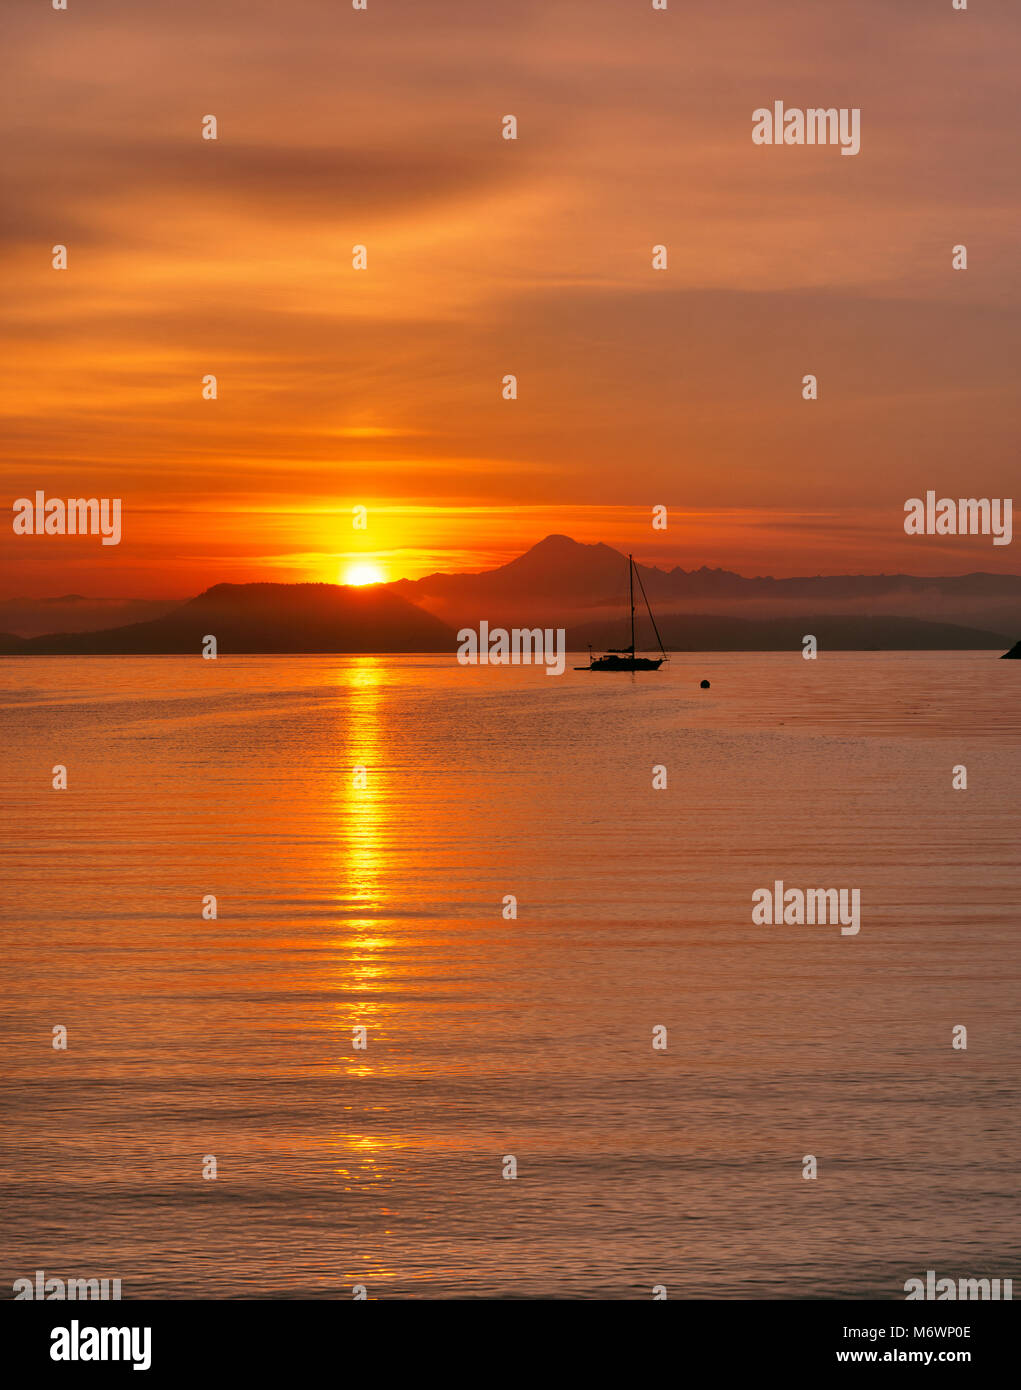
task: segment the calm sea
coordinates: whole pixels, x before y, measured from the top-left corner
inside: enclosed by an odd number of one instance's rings
[[[125,1298],[348,1298],[360,1282],[372,1297],[649,1298],[660,1283],[675,1297],[898,1297],[914,1275],[1018,1277],[1017,1158],[1021,667],[988,653],[821,655],[680,654],[659,674],[546,674],[535,668],[462,668],[445,658],[32,658],[0,662],[4,763],[4,1201],[7,1231],[0,1294],[19,1276],[121,1277]],[[860,888],[862,927],[752,925],[752,893],[780,878],[789,887]],[[68,790],[51,789],[54,765],[67,766]],[[52,1048],[54,1026],[68,1028],[67,1051]],[[216,895],[218,919],[202,918],[204,895]],[[952,1048],[954,1026],[967,1027],[967,1051]],[[802,1178],[804,1156],[816,1156],[818,1178]]]

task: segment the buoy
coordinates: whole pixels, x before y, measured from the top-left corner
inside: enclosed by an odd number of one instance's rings
[[[705,689],[710,689],[710,681],[703,679],[700,683],[700,688]]]

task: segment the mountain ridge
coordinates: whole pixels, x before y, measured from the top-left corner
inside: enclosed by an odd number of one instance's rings
[[[199,653],[207,635],[216,636],[219,654],[453,651],[456,636],[446,624],[381,586],[354,587],[316,583],[285,584],[259,582],[248,584],[217,583],[164,616],[146,622],[89,632],[0,639],[0,651],[10,655],[146,655]]]
[[[491,626],[565,626],[574,649],[617,642],[627,601],[627,556],[602,542],[584,543],[555,532],[501,566],[478,572],[445,573],[366,586],[258,581],[243,584],[221,581],[149,620],[110,627],[29,635],[0,633],[0,654],[183,654],[200,651],[204,637],[215,635],[221,653],[454,652],[457,629],[487,620]],[[667,570],[635,563],[667,644],[677,649],[782,650],[808,631],[833,648],[867,649],[993,648],[1006,644],[1021,626],[1021,576],[982,573],[932,578],[904,575],[819,576],[777,580],[769,576],[750,578],[723,569]],[[918,612],[902,612],[908,594]]]

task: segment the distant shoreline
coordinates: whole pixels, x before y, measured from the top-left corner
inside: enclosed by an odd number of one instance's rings
[[[365,650],[361,651],[254,651],[220,652],[216,660],[253,657],[288,659],[314,657],[337,659],[356,659],[369,656],[378,657],[407,658],[415,657],[448,658],[456,665],[456,653],[424,649],[416,651]],[[143,660],[164,659],[189,660],[202,659],[199,652],[108,653],[100,652],[31,652],[0,652],[0,661],[10,660],[68,658],[114,660]],[[820,648],[820,654],[836,656],[851,655],[950,655],[964,653],[1000,656],[1004,654],[999,646],[985,647],[879,648],[852,648],[838,647]],[[801,648],[770,647],[766,648],[710,648],[668,649],[668,655],[677,658],[704,656],[777,655],[802,656]],[[587,657],[588,648],[568,646],[565,653],[571,657]],[[501,664],[493,662],[493,669]]]

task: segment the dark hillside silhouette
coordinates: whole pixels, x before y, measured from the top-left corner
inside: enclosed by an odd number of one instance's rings
[[[96,632],[63,634],[22,639],[5,638],[2,651],[25,654],[184,654],[200,652],[204,636],[215,635],[220,653],[333,653],[427,651],[453,651],[456,635],[442,622],[381,586],[352,587],[322,584],[265,584],[219,584],[165,616],[154,620]]]

